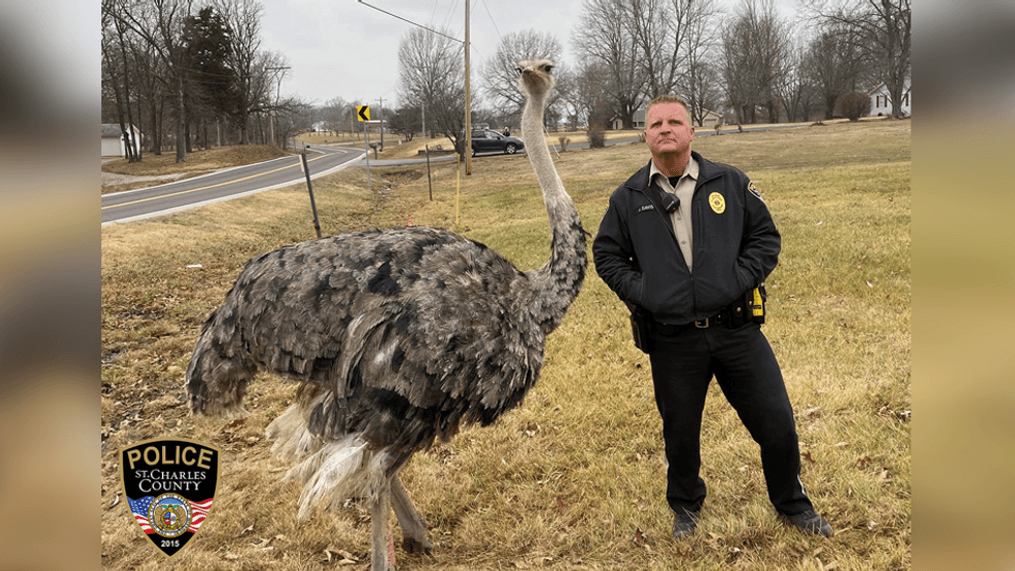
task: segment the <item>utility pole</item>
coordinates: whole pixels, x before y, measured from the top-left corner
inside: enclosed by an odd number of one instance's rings
[[[379,104],[379,109],[378,118],[380,121],[380,149],[383,153],[384,145],[384,133],[383,110],[383,98],[378,98]]]
[[[466,139],[465,150],[466,175],[472,175],[472,153],[471,145],[472,141],[471,130],[471,82],[470,53],[471,49],[470,38],[470,6],[471,0],[466,0],[465,5],[465,40],[464,44],[465,50],[465,135]]]

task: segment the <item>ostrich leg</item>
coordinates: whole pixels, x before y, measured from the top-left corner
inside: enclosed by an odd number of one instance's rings
[[[390,537],[391,531],[388,519],[391,506],[391,489],[389,480],[385,479],[380,485],[375,498],[370,504],[372,528],[372,538],[371,571],[395,571],[393,553],[389,553]]]
[[[415,508],[400,481],[397,473],[390,478],[390,487],[392,495],[392,504],[402,530],[404,539],[403,546],[406,551],[412,553],[430,553],[434,544],[428,539],[425,523]]]

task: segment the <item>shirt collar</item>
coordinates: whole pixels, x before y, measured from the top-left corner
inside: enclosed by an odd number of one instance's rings
[[[699,174],[699,165],[697,160],[691,155],[681,177],[688,176],[693,180],[697,181]],[[660,171],[653,160],[650,160],[650,168],[649,177],[650,183],[656,180],[656,175],[660,176],[668,183],[668,177]]]

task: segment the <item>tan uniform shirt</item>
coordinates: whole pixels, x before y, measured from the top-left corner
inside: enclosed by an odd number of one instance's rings
[[[676,195],[679,200],[679,205],[676,211],[670,213],[673,228],[680,249],[686,262],[688,269],[692,270],[693,234],[691,207],[693,193],[699,173],[699,166],[696,160],[691,157],[675,187],[670,184],[668,177],[658,170],[653,160],[650,169],[650,181],[658,185],[662,190]]]

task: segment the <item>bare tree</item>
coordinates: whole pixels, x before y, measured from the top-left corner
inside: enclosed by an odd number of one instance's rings
[[[723,79],[727,96],[736,113],[739,122],[756,123],[756,112],[759,107],[768,108],[771,122],[779,121],[774,89],[785,70],[785,61],[788,48],[789,26],[778,16],[772,0],[743,0],[736,10],[734,19],[723,30]]]
[[[722,13],[713,0],[672,0],[676,12],[683,13],[684,31],[682,35],[685,52],[686,72],[678,85],[678,91],[682,92],[687,102],[691,120],[701,127],[707,111],[718,110],[722,95],[719,69],[715,62],[715,52],[719,42],[716,23]]]
[[[586,71],[592,71],[596,74],[598,85],[604,86],[610,108],[614,115],[619,116],[627,129],[633,127],[633,114],[645,100],[644,90],[648,80],[643,62],[643,53],[637,44],[630,23],[630,0],[585,0],[582,14],[572,40],[581,59],[585,60],[584,67]]]
[[[720,68],[710,61],[702,60],[689,65],[688,72],[686,78],[682,83],[682,91],[686,94],[685,98],[692,123],[700,128],[709,112],[721,113],[723,94]]]
[[[262,122],[267,118],[268,126],[267,136],[262,136],[262,140],[274,145],[284,146],[284,139],[280,139],[274,128],[275,117],[281,112],[293,112],[292,105],[302,105],[301,101],[293,99],[281,100],[279,94],[281,83],[288,73],[289,68],[288,61],[282,53],[274,51],[257,52],[253,68],[251,87],[255,96],[250,111],[256,113]]]
[[[609,71],[606,65],[599,61],[588,58],[584,58],[580,60],[573,87],[569,93],[570,102],[575,108],[575,122],[581,122],[585,124],[591,147],[603,147],[605,142],[604,131],[608,122],[614,115],[612,104],[613,99],[610,89],[611,80]]]
[[[255,0],[216,0],[215,4],[224,17],[232,32],[232,48],[227,59],[228,64],[236,75],[236,91],[237,103],[232,122],[240,131],[240,144],[249,144],[249,115],[258,109],[267,90],[267,78],[260,75],[264,70],[263,55],[260,55],[260,19],[263,13],[263,6]]]
[[[128,53],[129,30],[122,20],[115,18],[107,10],[108,2],[104,2],[102,19],[103,25],[101,47],[103,62],[102,85],[104,90],[111,91],[116,104],[117,119],[125,146],[125,152],[128,162],[139,162],[141,158],[134,128],[136,124],[132,114],[132,100],[131,79],[134,74]]]
[[[616,4],[622,8],[620,12],[638,57],[638,63],[641,67],[644,75],[644,83],[647,97],[652,98],[672,91],[679,76],[681,37],[685,30],[679,12],[669,13],[666,0],[623,0]],[[668,5],[679,7],[683,2],[676,0]]]
[[[186,158],[186,99],[188,68],[187,51],[181,40],[185,20],[191,13],[192,0],[109,0],[108,7],[110,16],[128,27],[151,48],[153,53],[166,71],[166,76],[160,79],[173,93],[173,99],[176,128],[176,162],[184,162]]]
[[[276,103],[274,110],[274,127],[275,139],[272,143],[284,149],[288,148],[289,141],[298,134],[309,130],[312,123],[313,107],[305,101],[297,97],[291,97]]]
[[[832,119],[836,102],[842,94],[857,87],[857,82],[862,72],[865,59],[858,48],[859,42],[852,38],[849,30],[837,25],[833,25],[811,41],[804,62],[806,73],[813,83],[824,104],[825,112],[825,119]]]
[[[403,136],[406,141],[411,141],[416,133],[422,132],[422,114],[421,109],[417,106],[407,106],[403,105],[395,110],[388,121],[389,128],[394,132]]]
[[[500,41],[496,54],[485,62],[481,75],[483,90],[489,105],[500,111],[500,115],[511,117],[513,124],[520,115],[520,111],[526,102],[517,86],[518,70],[518,62],[522,60],[543,57],[554,61],[555,65],[553,72],[559,85],[562,77],[567,75],[566,67],[562,62],[563,48],[556,38],[549,34],[529,29],[507,34]],[[547,104],[551,108],[563,97],[559,88],[550,95],[551,99]],[[544,114],[548,121],[553,121],[552,112]]]
[[[829,6],[825,0],[809,0],[809,10],[822,21],[833,26],[833,30],[849,30],[848,40],[863,54],[863,58],[879,82],[884,83],[892,103],[892,116],[898,118],[902,116],[902,100],[905,95],[911,71],[911,0],[846,0],[844,4]]]
[[[791,123],[809,119],[811,104],[814,92],[814,87],[806,65],[806,53],[804,48],[799,47],[788,50],[785,72],[775,86],[777,93],[787,117],[787,121]]]
[[[348,130],[352,131],[352,129],[350,121],[354,119],[353,114],[354,105],[340,97],[336,97],[327,101],[321,109],[321,116],[326,125],[329,130],[337,132]]]
[[[438,30],[442,35],[424,28],[412,28],[401,38],[399,46],[399,88],[401,100],[410,105],[424,106],[427,117],[427,126],[449,138],[460,155],[465,154],[464,118],[464,81],[463,46],[452,41],[445,30]]]
[[[162,153],[164,124],[166,113],[167,99],[170,95],[165,82],[160,79],[167,75],[162,64],[157,57],[153,48],[145,43],[134,41],[131,45],[131,58],[136,75],[138,116],[146,134],[145,141],[149,144],[151,153],[159,157]]]

